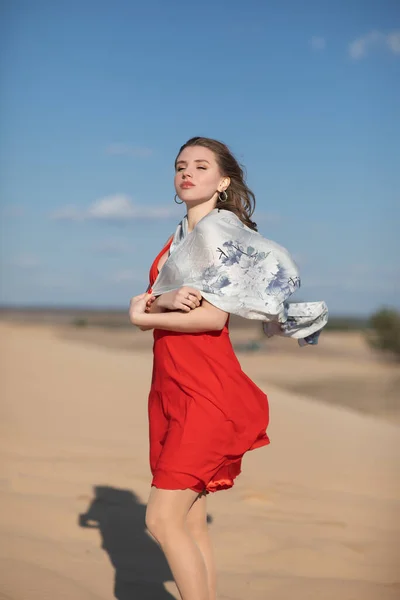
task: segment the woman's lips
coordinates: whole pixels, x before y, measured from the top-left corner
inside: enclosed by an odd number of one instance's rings
[[[189,182],[185,182],[180,185],[181,189],[188,189],[195,186],[193,185],[195,184],[193,184]]]

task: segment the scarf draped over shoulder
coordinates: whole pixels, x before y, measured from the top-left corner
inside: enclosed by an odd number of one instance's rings
[[[288,299],[301,286],[298,268],[286,249],[244,225],[236,215],[228,210],[214,209],[199,221],[193,230],[189,233],[187,215],[178,225],[170,247],[170,254],[153,286],[153,295],[158,296],[187,285],[198,290],[206,300],[223,311],[246,318],[263,321],[263,329],[267,336],[278,335],[296,338],[300,345],[316,344],[321,330],[328,321],[328,310],[324,301],[289,303]]]

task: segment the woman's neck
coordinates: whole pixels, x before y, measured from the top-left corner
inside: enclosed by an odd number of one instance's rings
[[[189,234],[201,219],[211,212],[215,207],[215,202],[210,200],[197,205],[192,205],[187,207],[188,231]]]

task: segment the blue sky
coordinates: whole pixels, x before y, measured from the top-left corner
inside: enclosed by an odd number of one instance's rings
[[[173,164],[178,147],[194,134],[214,137],[227,143],[246,168],[249,184],[258,198],[255,219],[262,234],[286,246],[296,258],[302,273],[301,299],[326,300],[333,314],[368,314],[383,305],[400,306],[398,255],[400,123],[400,6],[397,0],[211,1],[91,1],[14,0],[2,3],[0,33],[0,84],[1,304],[24,305],[127,307],[131,296],[145,290],[151,261],[185,212],[173,204]]]

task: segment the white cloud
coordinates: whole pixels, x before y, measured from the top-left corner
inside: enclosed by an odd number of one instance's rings
[[[130,144],[120,143],[111,143],[106,149],[106,153],[110,155],[119,156],[126,156],[136,158],[147,158],[152,155],[152,150],[147,147],[135,146]]]
[[[313,50],[318,51],[324,50],[326,47],[326,41],[324,37],[318,36],[313,36],[310,41],[310,44]]]
[[[178,210],[176,206],[164,207],[148,207],[135,205],[129,196],[122,194],[116,194],[101,198],[92,203],[87,209],[79,209],[73,206],[69,206],[62,208],[51,215],[52,219],[56,220],[79,221],[90,220],[105,221],[124,222],[132,220],[151,219],[161,219],[178,216]]]
[[[75,221],[101,221],[119,223],[144,220],[159,220],[171,218],[178,220],[182,219],[182,211],[180,207],[171,202],[170,206],[150,206],[136,205],[128,195],[122,194],[115,194],[98,199],[85,209],[80,209],[71,205],[62,208],[49,215],[52,220]],[[281,216],[275,213],[269,213],[261,211],[256,211],[254,218],[259,225],[266,224],[276,224],[280,222]],[[114,248],[107,248],[111,251],[123,251],[120,248],[117,250],[114,243]],[[103,246],[102,250],[107,251]]]
[[[385,34],[379,31],[371,31],[371,32],[351,42],[348,48],[349,53],[352,59],[359,60],[366,57],[369,51],[376,48],[386,48],[394,54],[400,54],[400,31],[395,31]]]
[[[132,202],[128,196],[121,194],[116,194],[118,195],[108,196],[97,200],[87,209],[87,216],[89,219],[124,220],[132,218],[137,214]]]

